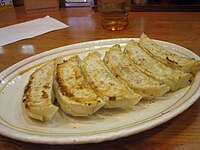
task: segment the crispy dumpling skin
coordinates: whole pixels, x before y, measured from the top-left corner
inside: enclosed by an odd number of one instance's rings
[[[105,103],[93,90],[85,79],[79,66],[80,58],[76,55],[61,63],[57,65],[55,76],[54,85],[54,89],[57,100],[59,105],[63,112],[70,115],[75,116],[86,116],[90,115],[94,113],[102,107]]]
[[[55,113],[56,113],[58,109],[59,108],[52,104],[54,100],[53,83],[53,78],[55,62],[53,61],[49,63],[48,63],[37,69],[33,72],[29,78],[29,81],[25,88],[22,103],[23,110],[26,114],[26,115],[37,120],[44,121],[46,121],[51,120]]]
[[[178,69],[184,72],[190,73],[194,74],[200,70],[200,60],[196,60],[193,58],[188,58],[180,56],[177,55],[171,52],[166,50],[165,48],[158,44],[143,33],[140,38],[139,43],[141,47],[155,59],[170,67],[174,69]]]
[[[151,99],[156,97],[161,96],[165,93],[170,90],[170,87],[163,83],[161,83],[156,80],[154,80],[146,75],[137,68],[134,63],[132,63],[129,59],[121,50],[121,48],[119,44],[116,44],[107,51],[104,58],[104,61],[110,70],[116,77],[122,81],[133,90],[143,96],[143,98],[147,99]]]
[[[104,106],[104,107],[109,108],[127,108],[131,107],[139,102],[142,97],[138,94],[135,93],[123,84],[111,73],[102,60],[101,60],[96,52],[90,54],[84,58],[81,64],[82,70],[87,80],[91,86],[100,97],[106,102]]]
[[[131,61],[137,65],[137,66],[142,72],[156,80],[157,80],[168,85],[172,91],[174,91],[180,88],[187,86],[191,77],[191,74],[183,72],[179,70],[170,68],[157,60],[153,58],[145,51],[133,40],[130,40],[125,47],[124,53],[128,56]]]

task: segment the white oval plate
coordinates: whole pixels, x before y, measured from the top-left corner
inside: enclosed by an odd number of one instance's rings
[[[200,95],[200,73],[197,73],[195,77],[194,83],[186,87],[175,92],[168,93],[159,99],[155,99],[152,101],[145,101],[143,100],[129,110],[107,109],[102,109],[90,117],[73,117],[67,116],[60,111],[55,115],[52,121],[43,123],[38,121],[33,120],[24,115],[21,109],[21,99],[23,94],[23,90],[28,81],[29,75],[38,67],[43,63],[60,56],[65,56],[67,58],[73,55],[77,54],[82,58],[86,56],[89,52],[95,51],[99,51],[103,56],[105,51],[114,44],[119,43],[122,47],[131,39],[127,38],[121,39],[113,39],[94,41],[75,44],[62,47],[51,50],[26,59],[8,68],[0,74],[0,134],[8,137],[27,142],[53,144],[72,144],[91,143],[95,143],[119,138],[135,134],[157,126],[171,119],[181,113],[193,104],[197,100]],[[192,57],[199,60],[200,57],[183,47],[171,43],[160,41],[156,41],[161,45],[163,45],[167,49],[179,55],[182,55],[186,57]]]

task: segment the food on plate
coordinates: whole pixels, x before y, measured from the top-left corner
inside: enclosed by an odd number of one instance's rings
[[[165,93],[170,90],[170,87],[163,83],[161,83],[156,80],[154,80],[146,75],[137,68],[134,63],[132,63],[129,59],[121,50],[121,48],[119,44],[116,44],[107,51],[104,58],[104,62],[105,62],[109,69],[115,76],[132,89],[137,93],[144,97],[143,98],[147,99],[151,99],[156,97],[161,96]]]
[[[140,38],[139,43],[142,48],[149,54],[154,58],[159,61],[168,66],[172,68],[176,68],[182,71],[195,74],[199,69],[200,71],[200,61],[193,58],[188,58],[179,56],[169,51],[168,51],[163,47],[158,44],[153,40],[149,38],[148,37],[148,36],[143,33]]]
[[[171,90],[174,91],[180,88],[184,87],[188,84],[191,77],[191,74],[183,72],[179,70],[168,67],[162,63],[157,60],[153,58],[145,51],[133,40],[130,40],[125,47],[124,53],[128,56],[131,61],[136,64],[139,69],[144,73],[152,78],[157,80],[170,86]]]
[[[81,60],[77,54],[65,60],[62,56],[50,61],[36,70],[30,75],[28,83],[25,88],[22,103],[23,111],[30,117],[42,121],[50,121],[60,107],[64,113],[74,116],[89,116],[96,112],[103,107],[108,108],[121,108],[125,109],[137,104],[142,99],[153,99],[163,95],[170,90],[175,91],[188,85],[200,69],[200,61],[195,59],[182,57],[168,51],[154,41],[150,39],[144,34],[142,34],[138,43],[131,39],[126,45],[123,52],[119,44],[116,44],[106,51],[102,61],[98,52],[89,53]],[[53,104],[55,99],[54,94],[56,96],[58,107]]]
[[[67,114],[69,114],[73,116],[86,116],[90,115],[94,113],[102,107],[105,103],[92,89],[88,83],[85,79],[82,73],[79,65],[80,61],[80,58],[76,55],[61,63],[57,65],[56,71],[55,72],[55,76],[54,89],[58,104],[62,110],[63,111]]]
[[[53,83],[53,75],[55,63],[54,61],[50,61],[52,62],[48,63],[37,69],[30,75],[28,84],[27,84],[25,88],[23,97],[22,102],[22,107],[24,112],[30,117],[38,120],[43,121],[51,120],[55,113],[56,113],[58,109],[59,108],[52,104],[54,100]]]
[[[135,93],[119,81],[109,70],[104,63],[99,57],[97,53],[98,52],[96,52],[88,54],[82,61],[81,64],[82,70],[87,80],[91,86],[100,97],[106,102],[104,106],[104,107],[109,108],[127,108],[131,107],[139,102],[142,97],[140,95]]]

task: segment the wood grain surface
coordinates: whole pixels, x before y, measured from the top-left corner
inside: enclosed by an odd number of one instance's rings
[[[107,31],[102,29],[100,21],[100,14],[88,7],[76,8],[63,8],[58,11],[37,13],[26,14],[24,7],[17,7],[13,9],[0,12],[0,28],[10,25],[34,19],[48,15],[55,18],[60,21],[69,25],[71,27],[51,32],[29,39],[23,40],[4,46],[0,48],[0,72],[18,62],[26,58],[51,49],[75,43],[102,39],[119,38],[126,38],[139,37],[143,31],[152,38],[166,41],[180,45],[189,49],[200,56],[200,12],[129,12],[129,25],[127,29],[123,31]],[[179,150],[198,150],[200,147],[200,102],[198,99],[190,108],[175,118],[166,123],[147,131],[121,139],[95,144],[73,145],[47,145],[26,143],[5,137],[0,135],[0,150],[6,149],[11,150],[13,149],[18,150],[41,150],[45,149],[52,150],[59,149],[63,150],[74,149],[72,150],[80,149],[84,150],[89,149],[104,150],[123,150],[127,149],[132,150],[144,149],[153,150],[172,149]],[[31,47],[32,51],[25,50]]]

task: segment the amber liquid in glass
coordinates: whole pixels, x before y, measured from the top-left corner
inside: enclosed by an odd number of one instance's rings
[[[108,30],[117,31],[123,30],[126,29],[127,25],[128,27],[128,15],[127,13],[115,12],[109,12],[107,13],[102,13],[101,22],[103,28]]]
[[[103,28],[108,30],[115,31],[125,30],[128,25],[128,16],[129,0],[99,0],[98,2],[98,6],[101,13],[101,24]]]

